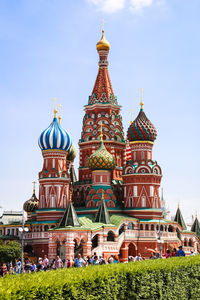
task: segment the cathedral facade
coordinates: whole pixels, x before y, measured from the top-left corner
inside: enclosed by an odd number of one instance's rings
[[[73,138],[61,125],[61,119],[55,107],[53,121],[41,134],[39,138],[39,145],[43,158],[43,164],[42,169],[39,173],[39,200],[35,194],[35,189],[31,198],[24,203],[24,209],[27,213],[27,219],[26,226],[30,229],[25,235],[25,245],[33,255],[42,257],[46,254],[53,260],[58,254],[64,259],[73,259],[79,252],[84,256],[91,255],[95,252],[107,258],[112,254],[119,255],[121,262],[126,262],[129,256],[135,256],[139,253],[144,257],[148,257],[152,249],[162,253],[169,249],[182,245],[187,255],[192,251],[197,254],[200,250],[200,226],[197,216],[190,232],[187,228],[179,207],[174,220],[166,220],[166,213],[160,197],[160,186],[162,178],[162,170],[157,161],[153,159],[153,146],[157,136],[156,128],[147,117],[144,111],[142,98],[137,118],[130,124],[125,137],[120,106],[111,84],[108,69],[108,57],[110,45],[105,38],[103,29],[101,39],[96,46],[99,57],[99,67],[97,77],[91,94],[84,108],[85,112],[79,146],[79,158],[78,180],[77,180],[73,162],[76,156],[76,150],[72,142]],[[5,235],[8,228],[2,225]]]

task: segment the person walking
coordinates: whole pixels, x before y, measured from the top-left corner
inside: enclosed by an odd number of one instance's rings
[[[45,272],[49,267],[49,261],[47,257],[47,255],[45,255],[44,257],[43,264],[43,268]]]
[[[59,256],[58,255],[55,261],[55,267],[56,269],[61,268],[63,267],[63,263]]]
[[[182,246],[177,247],[180,249],[177,251],[177,257],[184,257],[185,256],[185,252],[183,251]]]
[[[77,268],[82,267],[85,265],[85,262],[81,256],[80,252],[77,256],[77,258],[75,258],[74,263],[74,267],[79,267]]]

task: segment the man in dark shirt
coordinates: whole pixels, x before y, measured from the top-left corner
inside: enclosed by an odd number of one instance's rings
[[[183,251],[182,246],[177,247],[180,249],[177,251],[177,257],[180,257],[185,256],[185,252]]]

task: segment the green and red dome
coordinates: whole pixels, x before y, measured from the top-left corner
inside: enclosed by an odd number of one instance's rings
[[[131,124],[128,129],[127,134],[127,136],[130,142],[135,141],[149,141],[154,142],[157,136],[156,128],[146,116],[142,108],[141,108],[139,113],[137,117]]]

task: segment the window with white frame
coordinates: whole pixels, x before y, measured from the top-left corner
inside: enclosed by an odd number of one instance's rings
[[[55,168],[55,159],[52,159],[52,168]]]
[[[142,151],[142,160],[144,160],[144,151]]]
[[[137,193],[138,191],[137,186],[135,186],[133,187],[134,191],[134,197],[137,197]]]
[[[153,196],[154,187],[152,186],[150,186],[150,197],[154,197]]]
[[[144,196],[142,196],[142,207],[146,207],[146,197]]]
[[[55,195],[52,195],[51,198],[51,206],[52,208],[55,207]]]

